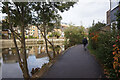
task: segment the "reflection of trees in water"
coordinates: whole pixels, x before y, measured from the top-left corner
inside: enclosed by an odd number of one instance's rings
[[[30,47],[27,46],[26,48],[27,58],[32,55],[35,55],[37,59],[38,58],[47,57],[46,50],[44,45],[40,45],[38,46],[28,46]],[[2,49],[3,62],[5,63],[18,62],[18,56],[16,51],[15,48],[6,48]],[[64,50],[64,46],[63,45],[59,46],[61,45],[55,45],[55,50],[56,54],[60,54],[61,51]],[[48,48],[49,53],[52,55],[53,55],[52,47],[50,45]],[[19,47],[19,51],[20,53],[20,49]],[[21,53],[20,56],[22,56]]]
[[[17,52],[16,52],[15,48],[8,48],[6,49],[2,49],[2,55],[4,64],[5,63],[11,63],[11,62],[15,63],[19,61],[18,58]],[[19,55],[22,57],[23,57],[21,54]],[[19,51],[20,53],[20,48]],[[28,54],[27,57],[28,59]]]
[[[3,49],[2,53],[4,54],[2,54],[3,60],[4,63],[14,62],[18,62],[18,56],[13,52],[15,52],[14,49],[10,48],[8,49]]]
[[[55,45],[55,50],[56,54],[60,54],[62,50],[61,46],[59,45]],[[49,45],[49,50],[50,48],[52,52],[52,47],[50,46]]]
[[[39,60],[39,58],[48,57],[46,53],[46,50],[44,45],[41,45],[37,46],[27,46],[26,48],[27,58],[27,60],[29,56],[34,55],[35,55],[36,59],[38,58]],[[18,63],[19,62],[17,53],[15,49],[16,48],[4,48],[6,49],[2,49],[3,62],[6,63]],[[61,54],[59,53],[63,50],[60,49],[65,48],[61,45],[62,46],[56,45],[55,48],[56,54]],[[53,51],[51,45],[50,47],[49,45],[48,50],[52,57],[53,54]],[[21,49],[22,48],[19,48],[19,52]],[[37,69],[35,67],[32,68]],[[21,53],[20,56],[22,57]]]
[[[41,45],[37,46],[28,46],[30,47],[27,46],[26,48],[27,58],[32,55],[35,55],[37,59],[38,58],[47,57],[45,46]],[[16,51],[15,48],[6,48],[2,49],[3,62],[6,63],[8,63],[15,62],[13,63],[18,62],[18,56]],[[19,53],[21,49],[19,47]],[[49,49],[50,54],[51,52],[51,50]],[[22,57],[21,53],[20,56]]]

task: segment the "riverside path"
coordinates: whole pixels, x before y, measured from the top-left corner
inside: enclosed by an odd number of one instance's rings
[[[49,71],[48,71],[44,74],[42,78],[103,78],[104,75],[103,74],[102,68],[101,67],[92,55],[91,56],[88,50],[86,51],[84,51],[84,49],[82,45],[78,45],[73,47],[72,47],[67,50],[64,55],[60,56],[56,63],[51,67],[50,67]]]

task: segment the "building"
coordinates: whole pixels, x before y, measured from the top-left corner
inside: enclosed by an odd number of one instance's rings
[[[115,7],[112,11],[111,9],[110,16],[110,21],[111,25],[115,23],[116,24],[117,24],[117,20],[116,22],[118,12],[119,10],[119,6]]]
[[[2,39],[9,39],[8,36],[8,30],[6,29],[7,30],[2,30],[1,34],[2,32]]]
[[[29,37],[34,38],[41,38],[40,30],[37,30],[39,29],[35,26],[31,25],[31,27],[30,25],[28,29],[26,29],[25,36],[31,38]]]
[[[116,2],[119,3],[114,7],[112,6],[111,10],[109,10],[106,12],[107,18],[106,22],[107,20],[107,25],[105,26],[105,30],[108,30],[114,27],[117,28],[117,20],[116,22],[118,12],[120,11],[120,5],[119,7],[120,2]]]
[[[106,14],[107,15],[107,19],[106,17],[107,20],[106,19],[107,23],[108,24],[110,24],[110,10],[108,10]]]
[[[61,28],[60,26],[61,32],[61,37],[64,37],[65,33],[64,35],[64,29],[68,28],[66,27],[71,27],[69,25],[65,24],[61,24]]]

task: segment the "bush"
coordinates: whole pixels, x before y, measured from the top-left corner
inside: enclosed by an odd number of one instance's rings
[[[25,40],[26,39],[29,37],[25,36]]]
[[[50,37],[55,37],[59,38],[61,35],[59,32],[55,31],[56,32],[51,32],[53,33],[48,36]]]
[[[53,37],[53,34],[50,34],[49,37]]]
[[[37,39],[37,37],[29,36],[29,39]]]
[[[69,27],[64,30],[66,40],[69,44],[69,46],[71,46],[77,44],[81,44],[83,39],[85,35],[84,34],[84,30],[83,29],[85,28],[81,27],[79,27],[71,26]],[[69,43],[68,41],[69,39]]]
[[[113,53],[113,46],[115,43],[116,38],[117,34],[117,33],[111,31],[107,32],[101,32],[96,29],[95,28],[95,31],[93,26],[92,29],[93,31],[90,31],[89,38],[89,45],[92,49],[93,50],[97,53],[95,53],[96,56],[104,66],[105,74],[107,77],[115,77],[113,78],[117,77],[116,73],[113,67],[113,63],[114,59],[113,57],[115,56],[111,53]],[[97,38],[96,36],[97,34]]]

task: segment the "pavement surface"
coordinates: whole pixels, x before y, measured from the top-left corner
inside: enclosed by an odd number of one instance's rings
[[[92,55],[91,56],[88,50],[84,51],[83,45],[78,45],[73,47],[72,47],[67,50],[64,55],[60,56],[56,63],[51,67],[50,68],[48,72],[46,72],[42,78],[103,78],[104,75],[103,74],[102,68],[101,67]]]

